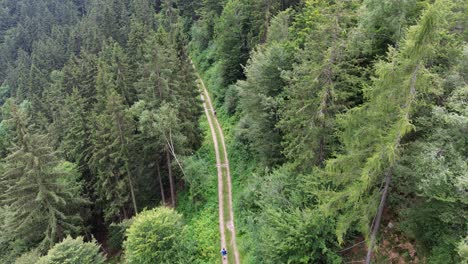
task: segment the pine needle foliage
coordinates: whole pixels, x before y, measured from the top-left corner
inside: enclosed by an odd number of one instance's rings
[[[76,195],[75,186],[70,186],[61,180],[71,172],[59,165],[61,161],[57,152],[49,146],[47,136],[35,133],[33,128],[28,124],[28,113],[14,105],[12,111],[12,118],[8,120],[16,131],[16,141],[13,145],[2,167],[0,181],[5,190],[0,197],[1,204],[8,207],[12,214],[7,220],[4,228],[11,231],[15,237],[38,243],[41,251],[46,250],[60,240],[67,234],[75,234],[81,230],[82,220],[77,207],[86,203],[81,197]]]
[[[344,145],[345,152],[328,161],[323,175],[333,183],[333,187],[323,192],[321,211],[326,215],[330,216],[338,213],[336,228],[336,236],[341,244],[345,235],[357,225],[360,232],[367,233],[369,229],[369,224],[376,211],[380,185],[383,176],[391,173],[392,168],[399,157],[403,138],[414,129],[411,120],[411,115],[418,100],[418,96],[429,89],[437,89],[431,74],[424,65],[433,55],[433,51],[445,24],[445,17],[448,12],[446,1],[437,1],[423,13],[418,24],[410,28],[406,37],[399,49],[389,49],[387,61],[379,61],[375,67],[376,76],[369,88],[365,90],[366,103],[353,109],[346,114],[339,117],[338,121],[343,129],[340,138]]]

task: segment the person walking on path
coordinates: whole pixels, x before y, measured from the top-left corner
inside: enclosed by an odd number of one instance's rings
[[[224,260],[225,260],[227,256],[227,252],[225,248],[222,248],[221,253],[222,256]]]

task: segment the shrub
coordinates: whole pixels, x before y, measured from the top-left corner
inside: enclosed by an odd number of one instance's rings
[[[149,264],[156,263],[190,263],[183,261],[185,256],[189,256],[184,245],[182,216],[172,209],[161,207],[145,211],[136,216],[126,234],[128,239],[124,242],[124,246],[127,263]]]
[[[35,250],[32,251],[28,252],[27,252],[22,255],[16,259],[14,263],[17,264],[36,264],[38,261],[40,257],[39,253]]]
[[[108,246],[113,250],[121,250],[123,245],[123,241],[125,240],[125,233],[126,231],[130,226],[132,222],[131,220],[123,220],[122,222],[118,223],[112,223],[109,227],[109,233]]]
[[[94,242],[84,242],[82,237],[78,237],[74,239],[69,236],[49,250],[48,254],[40,259],[38,263],[43,264],[103,264],[105,259],[103,255],[99,251],[99,245]]]

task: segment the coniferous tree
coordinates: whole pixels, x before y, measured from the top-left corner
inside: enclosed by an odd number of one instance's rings
[[[6,83],[11,90],[11,94],[16,97],[18,101],[22,101],[26,99],[29,93],[28,89],[29,85],[29,77],[30,79],[29,73],[31,65],[31,60],[29,55],[23,50],[18,50],[18,58],[15,63],[15,67],[10,69],[7,77],[6,78]]]
[[[96,101],[96,81],[98,64],[96,55],[93,54],[85,50],[83,50],[78,57],[76,56],[71,56],[69,60],[65,65],[62,70],[63,74],[63,89],[66,94],[71,94],[74,88],[76,88],[80,95],[82,97],[86,100],[85,109],[90,111],[92,103],[93,105]]]
[[[60,109],[61,129],[63,133],[63,138],[61,142],[61,148],[68,160],[70,160],[84,167],[86,163],[86,151],[89,147],[89,138],[90,134],[88,120],[88,113],[85,108],[86,106],[86,102],[85,98],[81,97],[79,91],[75,88],[70,95],[65,98],[63,107]]]
[[[102,112],[96,114],[93,118],[94,125],[91,137],[90,162],[91,166],[97,177],[95,184],[96,193],[104,205],[105,219],[109,221],[122,216],[126,218],[130,217],[130,211],[128,211],[128,202],[131,201],[134,214],[138,212],[134,183],[135,180],[131,168],[132,156],[132,134],[135,129],[134,125],[121,96],[114,90],[112,86],[107,86],[106,96],[102,98]]]
[[[285,156],[296,164],[301,171],[310,171],[313,166],[322,165],[338,147],[337,140],[334,133],[336,115],[352,105],[351,97],[359,93],[360,87],[359,81],[352,75],[353,67],[345,62],[346,56],[342,50],[345,45],[344,41],[347,29],[352,26],[351,20],[352,14],[343,15],[344,6],[353,4],[339,2],[332,4],[321,2],[310,1],[305,8],[304,12],[298,21],[306,21],[306,25],[313,23],[311,28],[296,29],[296,34],[300,36],[307,32],[308,36],[305,41],[303,50],[299,51],[297,58],[299,62],[287,76],[289,84],[285,90],[285,97],[280,125],[285,134],[283,143]],[[352,6],[346,9],[352,11]]]
[[[116,88],[118,93],[121,94],[125,101],[128,106],[132,105],[136,98],[136,91],[134,91],[130,76],[129,77],[130,72],[128,58],[123,49],[116,42],[112,48],[112,52],[110,64],[110,69],[114,75]]]
[[[339,120],[343,130],[339,138],[344,143],[345,152],[334,159],[327,161],[325,175],[333,181],[335,187],[330,191],[325,191],[322,198],[325,203],[320,207],[327,217],[337,214],[336,233],[339,242],[342,243],[345,235],[350,229],[357,229],[368,235],[368,226],[377,208],[379,189],[383,176],[388,181],[395,163],[399,156],[401,143],[405,136],[412,130],[411,115],[417,102],[418,94],[431,87],[431,77],[424,63],[433,56],[432,49],[439,38],[444,19],[447,14],[444,1],[438,1],[425,11],[418,24],[410,29],[407,37],[399,50],[392,49],[388,54],[388,62],[380,61],[376,67],[377,77],[373,80],[372,87],[366,91],[367,103],[350,111]]]
[[[75,191],[76,186],[66,184],[62,181],[71,173],[59,165],[60,160],[54,150],[47,144],[47,136],[36,134],[29,124],[27,113],[14,105],[12,112],[12,117],[9,121],[14,129],[16,136],[16,141],[5,161],[2,171],[1,181],[5,189],[1,196],[2,205],[6,205],[12,214],[5,224],[5,228],[13,230],[15,237],[24,239],[32,243],[39,243],[41,250],[47,249],[60,240],[67,234],[80,232],[81,218],[75,206],[86,203],[84,199],[80,198]],[[71,182],[72,185],[78,182]],[[75,211],[70,210],[75,207]]]
[[[362,50],[366,54],[373,56],[374,55],[384,55],[389,47],[394,47],[399,40],[404,36],[406,28],[416,22],[423,6],[420,0],[398,1],[389,1],[365,0],[362,7],[364,16],[360,19],[357,38],[364,44]]]
[[[261,163],[270,166],[280,164],[283,160],[281,143],[282,139],[282,134],[280,130],[277,126],[280,118],[280,113],[279,113],[283,90],[286,85],[285,81],[282,77],[282,72],[291,70],[293,61],[292,49],[288,45],[288,35],[279,36],[277,33],[288,29],[289,21],[289,15],[286,13],[281,13],[275,17],[269,30],[273,30],[269,36],[269,42],[259,48],[251,54],[251,58],[245,68],[246,81],[238,81],[235,88],[240,95],[240,101],[239,106],[242,116],[237,128],[236,135],[239,140],[247,140],[251,146],[251,151],[254,152]]]

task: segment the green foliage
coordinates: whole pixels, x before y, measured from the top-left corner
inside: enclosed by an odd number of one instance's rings
[[[283,147],[286,158],[296,164],[298,170],[302,172],[309,172],[315,166],[323,166],[326,160],[332,156],[340,147],[335,132],[337,128],[336,116],[359,103],[359,95],[366,80],[361,75],[363,70],[348,53],[341,51],[346,48],[349,29],[355,26],[354,17],[356,11],[352,1],[330,4],[318,1],[308,1],[304,10],[298,17],[293,27],[296,40],[301,40],[298,44],[305,47],[297,51],[296,56],[297,63],[291,71],[283,75],[288,81],[288,85],[285,89],[285,98],[282,102],[280,127],[284,133]],[[304,20],[304,25],[299,23]]]
[[[250,53],[258,43],[263,43],[266,39],[266,34],[270,19],[274,15],[282,8],[279,1],[264,1],[240,0],[232,0],[227,2],[220,17],[219,21],[216,25],[216,38],[217,58],[221,66],[219,74],[222,79],[221,85],[225,87],[244,77],[242,67],[247,61]],[[222,93],[220,99],[224,100],[224,93]]]
[[[88,128],[89,126],[86,108],[86,99],[79,95],[79,92],[75,87],[71,94],[64,99],[64,104],[59,111],[60,118],[57,119],[55,129],[63,133],[63,138],[60,146],[67,158],[81,165],[85,165],[85,157],[87,148],[89,148],[89,139],[90,133]]]
[[[458,251],[458,253],[461,259],[461,263],[465,263],[464,264],[468,262],[468,245],[467,240],[466,238],[459,242],[457,249]]]
[[[129,168],[131,161],[131,142],[135,125],[123,102],[123,98],[110,87],[104,102],[102,102],[104,109],[100,114],[94,117],[95,125],[91,139],[92,147],[91,151],[90,164],[97,176],[95,185],[96,193],[105,205],[105,220],[111,221],[120,216],[120,211],[127,215],[128,205],[131,198],[133,203],[132,209],[136,212],[136,203],[132,183],[133,179]]]
[[[40,256],[40,254],[36,251],[34,250],[23,254],[18,258],[16,259],[14,263],[17,264],[34,264],[38,263]]]
[[[211,203],[201,210],[200,210],[194,218],[187,224],[186,237],[193,242],[193,251],[194,263],[211,263],[219,260],[219,256],[218,254],[219,250],[218,246],[219,242],[219,237],[218,218],[217,214],[218,212],[216,203]]]
[[[358,36],[364,45],[363,52],[373,55],[384,55],[388,48],[395,46],[398,41],[404,36],[406,27],[415,24],[420,13],[427,1],[417,0],[413,0],[397,2],[393,1],[363,0],[364,17],[360,21],[358,29],[359,34]]]
[[[466,94],[466,86],[455,88],[448,97],[444,106],[433,106],[416,119],[416,123],[420,128],[422,136],[410,144],[405,149],[405,153],[396,167],[397,183],[396,187],[398,191],[393,199],[402,200],[398,205],[401,212],[401,228],[408,236],[418,240],[429,253],[429,262],[438,263],[449,260],[454,263],[458,261],[455,253],[457,244],[463,238],[466,227],[466,215],[464,211],[467,207],[468,201],[465,194],[467,174],[466,152],[467,142],[463,134],[468,125],[467,121],[466,106],[460,108],[462,100],[460,94]],[[404,197],[414,193],[418,196],[411,203],[405,202]],[[405,185],[399,183],[405,181]]]
[[[280,143],[282,140],[282,132],[276,127],[279,120],[279,111],[280,103],[283,99],[280,95],[283,91],[285,83],[281,76],[282,72],[292,69],[292,51],[283,45],[276,42],[265,47],[261,47],[256,51],[252,53],[252,57],[245,69],[247,79],[244,81],[239,81],[236,85],[241,97],[240,104],[243,116],[239,123],[237,135],[239,141],[249,141],[252,152],[257,156],[260,163],[269,166],[279,164],[283,159],[281,154],[282,150]]]
[[[331,190],[326,190],[321,198],[324,202],[320,210],[327,215],[337,214],[336,236],[341,244],[345,235],[350,230],[356,229],[366,234],[368,230],[368,223],[376,211],[379,188],[383,175],[388,173],[399,157],[401,139],[413,129],[411,122],[411,114],[417,102],[416,93],[421,92],[431,86],[432,75],[424,68],[423,63],[429,59],[440,35],[440,28],[447,13],[443,12],[443,1],[438,1],[425,12],[418,25],[411,28],[399,51],[391,50],[388,55],[388,61],[376,63],[376,76],[370,88],[364,92],[368,102],[362,106],[355,108],[340,118],[339,122],[343,129],[339,139],[343,142],[345,153],[338,155],[335,159],[327,161],[327,166],[325,171],[326,177],[331,179],[335,187]]]
[[[38,264],[103,264],[105,259],[103,255],[99,252],[100,248],[95,241],[88,242],[84,242],[82,237],[78,237],[74,239],[72,237],[68,236],[61,242],[57,244],[52,248],[51,248],[47,254],[39,259]]]
[[[316,203],[317,198],[310,194],[317,191],[317,186],[305,184],[312,179],[302,176],[296,176],[288,166],[283,166],[273,172],[254,176],[240,200],[240,206],[244,208],[242,216],[248,229],[253,235],[251,245],[255,258],[255,262],[268,263],[340,263],[340,257],[335,253],[336,243],[333,237],[334,220],[322,217],[316,214],[309,205]]]
[[[127,239],[124,243],[125,253],[127,263],[186,263],[187,258],[191,257],[189,252],[185,248],[183,242],[183,234],[184,226],[182,222],[182,216],[172,209],[160,207],[155,209],[145,211],[136,216],[127,232]]]
[[[208,169],[210,165],[210,163],[202,159],[199,159],[195,156],[186,159],[183,161],[185,173],[184,178],[185,182],[189,185],[190,200],[196,207],[198,203],[199,204],[203,204],[210,195],[213,195],[213,191],[210,187],[213,180],[210,177],[210,173]]]
[[[336,1],[300,0],[207,0],[199,1],[177,0],[0,0],[0,227],[0,263],[36,263],[39,255],[67,236],[93,233],[101,239],[104,229],[109,230],[107,245],[119,250],[126,233],[134,235],[129,256],[134,263],[211,263],[219,260],[215,161],[210,139],[203,142],[199,122],[202,108],[188,51],[215,97],[219,119],[225,131],[232,172],[237,233],[242,263],[333,263],[341,261],[340,246],[351,244],[354,235],[366,237],[379,200],[381,179],[387,174],[393,177],[384,221],[396,223],[394,231],[412,241],[419,257],[430,263],[466,263],[467,155],[466,129],[467,65],[466,3],[461,0],[412,0],[390,1],[366,0]],[[57,258],[53,263],[79,262],[103,263],[96,244],[68,238],[48,253]],[[187,216],[188,226],[183,226],[181,216],[170,209],[150,210],[136,217],[142,230],[126,221],[141,208],[167,204],[169,189],[172,202]]]
[[[28,125],[29,119],[27,112],[13,105],[12,112],[12,118],[7,121],[12,123],[16,134],[16,141],[9,154],[5,159],[5,163],[2,167],[0,179],[4,188],[1,197],[1,204],[7,206],[11,214],[6,220],[2,229],[8,229],[13,231],[13,238],[20,238],[32,243],[38,243],[42,251],[46,250],[66,234],[79,232],[81,223],[78,206],[83,205],[86,201],[81,198],[78,172],[71,165],[67,166],[59,160],[57,153],[48,145],[46,136],[34,133],[32,127]]]
[[[130,227],[132,223],[132,219],[126,219],[119,223],[114,223],[110,224],[109,229],[109,235],[108,244],[111,249],[115,250],[119,250],[123,249],[123,243],[126,238],[126,230]]]

